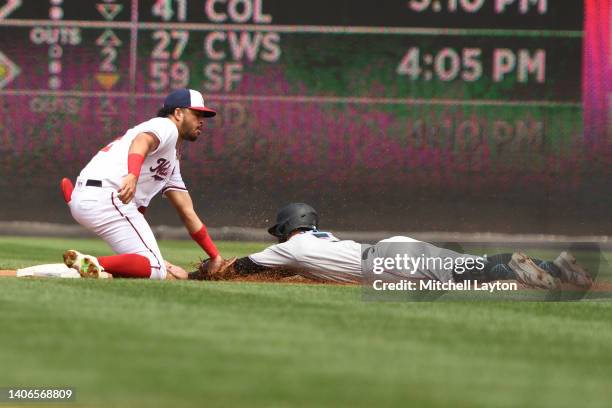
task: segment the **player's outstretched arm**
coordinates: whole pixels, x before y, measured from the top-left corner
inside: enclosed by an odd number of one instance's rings
[[[122,183],[118,191],[118,198],[125,204],[129,203],[135,195],[137,182],[140,174],[142,164],[148,153],[156,149],[159,144],[159,140],[153,134],[147,133],[141,133],[133,140],[128,153],[128,174],[123,178]]]
[[[193,204],[192,198],[188,192],[175,190],[170,190],[165,193],[166,197],[170,200],[190,235],[207,254],[211,258],[208,268],[213,274],[222,267],[224,260],[219,253],[214,243],[209,235],[205,225],[196,213]]]

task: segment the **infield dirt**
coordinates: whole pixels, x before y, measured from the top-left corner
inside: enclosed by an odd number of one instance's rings
[[[228,279],[228,281],[241,282],[285,283],[296,284],[311,284],[344,285],[351,286],[357,284],[327,282],[319,281],[296,275],[288,277],[282,275],[268,274],[261,273],[238,278]],[[612,292],[612,282],[595,282],[589,290],[591,292]],[[0,277],[16,277],[16,270],[0,270]],[[577,288],[568,284],[562,284],[561,290],[568,291],[576,290]],[[521,285],[519,289],[529,289]]]

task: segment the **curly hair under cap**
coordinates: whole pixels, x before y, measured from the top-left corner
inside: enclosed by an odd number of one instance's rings
[[[174,112],[176,108],[174,107],[163,107],[159,109],[157,113],[157,117],[166,117],[174,113]]]

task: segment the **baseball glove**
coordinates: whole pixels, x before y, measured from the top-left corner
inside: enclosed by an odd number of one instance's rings
[[[190,274],[190,279],[201,280],[229,280],[235,278],[239,275],[233,266],[237,259],[236,256],[232,258],[223,260],[219,268],[213,268],[210,259],[203,260],[198,267],[197,271]]]

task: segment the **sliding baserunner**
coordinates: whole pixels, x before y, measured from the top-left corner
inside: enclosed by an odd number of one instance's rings
[[[194,279],[229,279],[252,274],[285,272],[323,281],[343,283],[361,283],[365,274],[376,273],[377,259],[408,259],[418,262],[407,268],[383,268],[387,278],[407,279],[425,279],[446,282],[459,282],[467,280],[486,282],[501,280],[516,280],[529,286],[550,289],[556,289],[561,281],[585,288],[591,287],[592,278],[569,252],[563,252],[552,262],[532,259],[521,253],[492,255],[486,258],[468,254],[462,254],[408,237],[398,236],[383,240],[374,245],[365,245],[349,240],[340,240],[331,233],[319,230],[319,217],[313,207],[303,203],[292,203],[278,210],[275,224],[267,231],[278,239],[278,244],[272,245],[262,251],[236,260],[226,261],[219,270],[209,269],[206,260],[201,266],[199,271],[189,276]],[[451,259],[455,260],[452,267],[428,260]],[[468,268],[466,262],[473,266]]]

